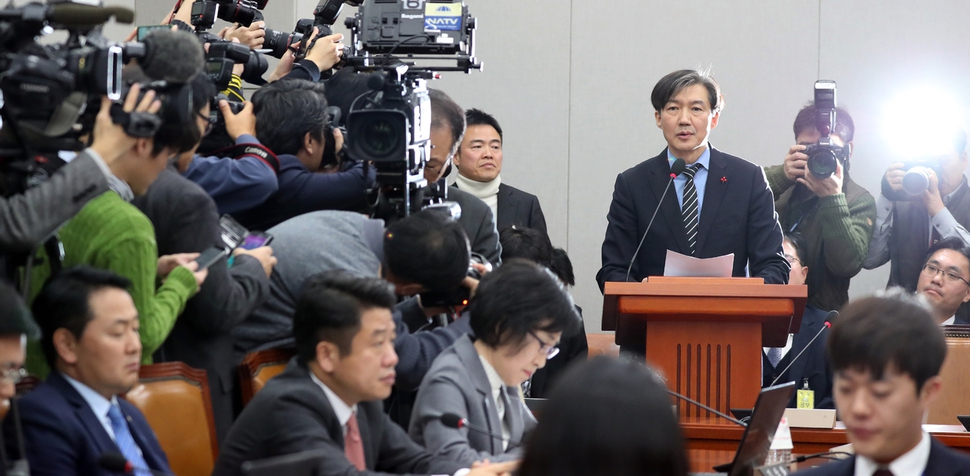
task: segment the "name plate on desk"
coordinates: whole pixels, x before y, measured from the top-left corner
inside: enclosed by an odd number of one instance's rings
[[[806,428],[831,429],[835,427],[836,417],[836,411],[823,409],[803,409],[789,408],[785,410],[784,416],[788,421],[790,428]]]

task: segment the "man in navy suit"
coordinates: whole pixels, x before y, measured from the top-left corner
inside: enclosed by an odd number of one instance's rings
[[[723,153],[709,146],[708,135],[716,127],[723,102],[718,85],[708,73],[682,69],[669,74],[658,82],[651,95],[657,125],[662,131],[669,146],[657,156],[618,175],[608,218],[609,223],[602,248],[602,266],[596,277],[601,290],[607,281],[642,280],[649,276],[663,275],[667,249],[702,259],[734,253],[733,275],[762,277],[767,284],[787,284],[790,269],[782,250],[782,232],[774,208],[773,198],[762,168],[743,159]],[[617,330],[617,342],[627,350],[644,353],[644,323],[623,321]],[[663,196],[671,177],[671,165],[678,159],[687,163],[687,169],[675,178],[671,189]],[[660,210],[639,251],[636,250],[659,203]],[[627,278],[627,271],[632,259],[634,263]]]
[[[918,278],[916,291],[930,306],[932,315],[940,325],[970,324],[958,311],[964,303],[970,301],[970,250],[959,237],[952,236],[939,241],[930,248]]]
[[[774,382],[795,382],[797,389],[808,389],[814,391],[813,407],[817,408],[830,409],[835,407],[832,398],[832,386],[833,376],[825,354],[825,345],[829,330],[823,330],[829,312],[811,305],[806,305],[798,332],[789,336],[786,346],[779,348],[765,348],[763,355],[763,386],[769,386]],[[810,272],[808,266],[804,265],[808,252],[804,237],[799,233],[785,235],[783,246],[786,259],[792,266],[788,285],[804,285]],[[795,408],[798,394],[794,392],[787,407]],[[813,340],[817,334],[818,338]]]
[[[947,351],[943,332],[924,306],[904,291],[898,290],[854,301],[845,307],[830,332],[827,350],[835,372],[834,389],[835,404],[855,453],[853,457],[800,473],[807,475],[883,476],[926,475],[941,476],[970,475],[970,457],[946,447],[921,428],[926,410],[939,394],[943,383],[939,373]]]
[[[121,454],[134,467],[170,472],[167,459],[146,419],[134,406],[117,397],[137,383],[141,353],[138,314],[131,297],[126,290],[131,282],[111,272],[85,267],[65,269],[47,282],[33,303],[33,312],[42,332],[41,345],[48,363],[53,370],[47,380],[19,401],[26,455],[33,475],[105,475],[118,474],[99,467],[99,460],[105,453]],[[7,454],[17,454],[14,426],[9,418],[2,422]],[[134,473],[140,476],[149,474],[142,470]]]

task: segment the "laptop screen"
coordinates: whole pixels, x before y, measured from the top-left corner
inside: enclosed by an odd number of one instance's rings
[[[793,381],[787,383],[762,389],[757,400],[750,419],[741,440],[729,473],[730,476],[738,476],[751,475],[753,468],[763,464],[770,448],[771,442],[796,385]]]

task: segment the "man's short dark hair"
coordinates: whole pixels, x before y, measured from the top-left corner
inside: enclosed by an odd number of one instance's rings
[[[0,280],[0,336],[5,336],[26,335],[33,339],[38,338],[40,334],[27,306],[16,289],[5,281]]]
[[[964,256],[970,264],[970,247],[965,245],[961,238],[955,236],[943,239],[935,243],[929,249],[924,260],[924,265],[929,262],[932,256],[937,252],[944,249],[952,250]],[[967,273],[970,273],[970,265],[968,265]]]
[[[78,266],[64,269],[47,280],[32,304],[33,315],[42,332],[41,345],[48,365],[54,369],[58,355],[53,343],[53,333],[60,328],[66,328],[75,338],[80,339],[89,322],[95,318],[90,307],[90,295],[108,288],[115,288],[127,291],[132,282],[126,278],[112,272],[87,266]]]
[[[446,127],[450,130],[453,142],[451,149],[448,154],[449,159],[455,154],[462,140],[466,128],[465,115],[461,107],[454,101],[447,94],[440,90],[429,88],[429,95],[431,104],[432,116],[431,128],[436,129],[442,127]]]
[[[538,330],[568,334],[575,333],[581,324],[581,319],[577,313],[572,299],[560,281],[547,269],[535,263],[521,259],[511,259],[496,270],[483,277],[469,306],[470,324],[476,339],[493,348],[508,344],[515,346],[523,344],[531,332]]]
[[[323,85],[299,79],[283,79],[262,87],[254,93],[252,99],[256,121],[256,130],[258,141],[278,155],[286,154],[295,155],[302,149],[304,138],[308,132],[317,141],[330,140],[322,136],[328,122],[327,107]]]
[[[352,340],[361,327],[361,316],[364,311],[375,308],[384,308],[391,309],[395,303],[395,297],[389,284],[381,279],[369,277],[361,277],[344,270],[332,270],[313,276],[307,282],[297,302],[293,322],[293,330],[298,359],[303,365],[316,359],[316,348],[320,341],[334,342],[342,356],[352,353]]]
[[[459,286],[461,282],[467,274],[470,261],[470,253],[468,240],[461,225],[438,210],[424,210],[392,223],[386,230],[384,237],[384,262],[391,273],[398,278],[408,282],[421,284],[427,290],[449,291]]]
[[[793,125],[793,131],[796,139],[802,133],[808,131],[817,131],[816,122],[816,109],[813,101],[810,101],[807,105],[800,110],[796,116]],[[831,131],[832,135],[836,135],[846,144],[853,141],[854,137],[854,122],[848,111],[840,107],[836,107],[836,127]]]
[[[909,376],[915,381],[917,392],[921,390],[926,381],[939,373],[947,352],[944,336],[941,329],[924,306],[911,294],[900,288],[894,288],[878,295],[853,301],[845,307],[832,327],[827,344],[827,352],[835,373],[851,369],[868,374],[875,380],[882,379],[886,371],[892,370]]]
[[[709,71],[688,70],[684,69],[672,72],[662,78],[655,86],[651,94],[651,102],[656,111],[660,112],[669,101],[683,89],[698,84],[703,85],[708,92],[708,98],[712,113],[719,113],[723,108],[723,100],[718,84]]]
[[[504,139],[503,132],[501,127],[496,119],[491,115],[479,109],[473,109],[468,109],[465,113],[466,123],[466,128],[477,125],[487,125],[492,127],[497,132],[501,139]]]

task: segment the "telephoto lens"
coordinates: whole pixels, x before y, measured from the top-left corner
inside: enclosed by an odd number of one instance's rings
[[[924,191],[928,190],[930,181],[930,169],[922,166],[915,166],[906,172],[903,178],[902,185],[903,188],[906,193],[913,196],[922,194]]]

